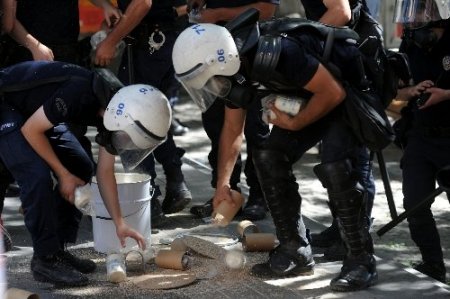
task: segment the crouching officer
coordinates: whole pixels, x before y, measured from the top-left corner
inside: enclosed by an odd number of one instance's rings
[[[251,271],[256,275],[271,275],[280,276],[312,274],[315,265],[309,238],[300,212],[301,198],[291,166],[299,160],[306,151],[323,139],[322,163],[314,168],[316,174],[328,191],[331,210],[338,220],[341,234],[347,248],[347,254],[340,274],[331,281],[331,289],[338,291],[352,291],[366,288],[376,282],[377,275],[372,243],[368,230],[365,209],[366,190],[360,185],[354,173],[359,144],[348,125],[344,122],[338,107],[347,97],[342,82],[338,81],[317,58],[322,55],[325,36],[318,32],[328,31],[325,25],[301,20],[293,21],[276,20],[241,28],[236,20],[225,26],[236,34],[235,39],[226,28],[208,24],[193,25],[181,33],[174,46],[173,59],[175,70],[180,81],[200,107],[205,110],[218,98],[225,99],[227,105],[221,138],[219,178],[213,203],[216,207],[222,200],[231,201],[229,180],[232,168],[241,145],[243,127],[248,103],[254,99],[255,92],[266,92],[271,93],[264,99],[275,99],[274,103],[268,105],[267,118],[274,126],[263,149],[256,151],[253,158],[261,186],[275,225],[277,235],[280,245],[270,252],[268,263],[255,265]],[[332,51],[333,61],[337,61],[344,77],[350,81],[357,80],[360,75],[355,64],[360,54],[354,44],[346,41],[356,37],[354,32],[347,29],[343,32],[336,29],[335,46]],[[295,103],[287,101],[289,97],[304,98]],[[286,107],[302,106],[298,113]],[[255,85],[260,83],[265,89],[256,90]],[[288,33],[276,34],[284,29]],[[242,24],[250,24],[247,18]],[[300,28],[308,24],[306,31]],[[279,110],[289,111],[290,115]]]
[[[21,198],[26,227],[31,235],[34,252],[30,266],[35,280],[49,282],[61,286],[82,286],[88,283],[88,278],[81,273],[92,273],[97,266],[90,260],[77,258],[65,249],[66,244],[75,242],[81,214],[73,205],[75,188],[89,183],[94,173],[94,163],[64,123],[71,123],[96,127],[99,131],[96,140],[100,145],[96,173],[99,188],[106,206],[114,222],[119,240],[123,246],[127,237],[135,239],[141,248],[145,248],[145,241],[142,235],[130,227],[122,218],[114,172],[115,155],[120,155],[124,168],[132,169],[165,140],[171,122],[171,111],[166,97],[156,89],[148,85],[133,85],[125,87],[111,74],[103,70],[92,72],[75,65],[59,62],[23,62],[0,71],[0,86],[2,92],[0,138],[0,157],[21,187]]]

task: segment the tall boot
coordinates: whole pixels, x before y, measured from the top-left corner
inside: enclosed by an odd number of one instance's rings
[[[281,152],[270,150],[261,150],[255,151],[253,157],[257,175],[262,187],[263,194],[273,219],[279,244],[275,249],[270,252],[269,259],[267,263],[255,265],[251,272],[256,275],[262,275],[267,273],[267,268],[274,274],[278,276],[303,275],[313,274],[314,265],[314,261],[306,230],[300,212],[301,198],[298,192],[298,185],[292,172],[291,164],[287,157]]]
[[[353,173],[353,168],[350,160],[344,160],[328,163],[323,163],[314,167],[314,172],[328,191],[330,208],[333,215],[338,221],[341,237],[347,249],[347,253],[343,263],[339,276],[333,279],[330,284],[331,289],[337,291],[354,291],[367,288],[375,283],[378,277],[376,269],[376,264],[373,254],[373,243],[369,231],[369,222],[366,211],[366,192],[357,181],[356,177]]]
[[[181,163],[180,158],[184,155],[184,150],[179,149],[176,154],[177,157],[173,159],[169,159],[168,161],[163,161],[162,165],[166,178],[166,192],[165,197],[162,203],[162,210],[165,214],[169,214],[176,213],[182,210],[189,204],[192,199],[192,195],[185,182],[183,174],[181,170]]]

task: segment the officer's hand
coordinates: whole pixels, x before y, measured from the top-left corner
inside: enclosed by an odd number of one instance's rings
[[[187,0],[187,10],[188,14],[191,10],[193,10],[197,9],[198,10],[202,8],[205,5],[206,1],[207,0]]]
[[[110,1],[106,1],[107,4],[109,4],[109,5],[105,5],[103,8],[104,11],[105,21],[109,29],[115,26],[120,20],[122,16],[122,12],[117,8],[113,6],[108,2]]]
[[[113,45],[109,43],[107,39],[105,39],[97,45],[96,52],[95,50],[94,64],[100,66],[106,66],[110,64],[115,55],[116,47],[116,45]]]
[[[213,200],[213,208],[214,210],[219,206],[222,201],[228,201],[233,206],[237,205],[236,204],[233,200],[231,193],[231,190],[229,185],[225,185],[227,186],[224,186],[216,188],[215,194]]]
[[[418,108],[420,109],[424,109],[439,103],[446,100],[450,100],[450,90],[447,90],[435,87],[431,87],[431,88],[426,89],[426,93],[430,93],[430,96],[426,102]]]
[[[28,48],[32,54],[33,58],[33,60],[37,61],[42,60],[49,61],[53,61],[54,59],[54,55],[51,49],[41,43],[39,43],[34,46]]]
[[[120,243],[122,247],[125,247],[125,242],[127,237],[130,237],[134,239],[142,250],[146,250],[146,245],[144,237],[138,232],[128,225],[123,221],[116,228],[116,233],[119,239]]]
[[[409,88],[409,98],[414,98],[414,99],[418,97],[429,88],[434,86],[434,85],[433,81],[429,80],[426,80],[421,82],[416,85]]]
[[[86,184],[84,181],[70,173],[65,174],[65,175],[58,177],[59,189],[61,196],[66,200],[73,204],[75,199],[75,191],[76,187],[85,185]]]

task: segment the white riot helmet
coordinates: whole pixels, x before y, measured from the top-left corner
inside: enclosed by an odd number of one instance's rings
[[[225,97],[231,88],[231,82],[214,76],[231,76],[237,73],[240,67],[239,53],[233,38],[229,31],[223,27],[217,25],[199,23],[191,26],[185,29],[178,37],[174,45],[172,56],[173,63],[177,78],[203,112],[207,110],[217,97]]]
[[[103,120],[105,128],[112,132],[111,141],[113,147],[121,157],[122,163],[125,169],[130,170],[134,168],[160,144],[165,141],[171,122],[171,110],[169,102],[163,93],[150,85],[137,84],[121,88],[112,98],[108,105],[104,114]]]
[[[410,29],[415,29],[423,27],[432,22],[448,19],[450,18],[450,0],[396,0],[394,16],[394,22],[403,24],[406,27]]]

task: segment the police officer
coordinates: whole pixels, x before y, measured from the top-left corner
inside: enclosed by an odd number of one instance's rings
[[[264,147],[254,152],[254,162],[259,180],[273,219],[280,244],[269,254],[269,262],[253,266],[252,272],[257,275],[269,274],[279,276],[312,274],[314,267],[314,261],[308,236],[300,213],[301,201],[296,180],[292,173],[292,166],[310,148],[323,138],[322,163],[314,168],[316,174],[328,191],[332,211],[340,223],[340,230],[348,250],[341,273],[331,281],[331,289],[338,291],[352,291],[366,288],[375,283],[377,275],[372,243],[367,226],[367,216],[364,210],[365,191],[353,174],[359,144],[351,130],[342,119],[338,106],[346,98],[346,90],[314,56],[322,53],[324,36],[312,34],[314,29],[288,34],[273,34],[279,26],[285,28],[297,28],[298,23],[288,24],[276,20],[260,24],[261,37],[258,37],[256,26],[236,37],[239,41],[239,52],[232,36],[225,28],[208,24],[198,24],[186,29],[179,37],[174,47],[173,61],[176,72],[185,87],[204,110],[208,107],[207,103],[216,96],[227,99],[226,119],[221,138],[219,179],[214,199],[214,207],[224,200],[231,201],[229,180],[233,163],[239,150],[245,117],[245,109],[253,98],[250,92],[255,91],[253,83],[260,83],[272,93],[266,99],[279,99],[278,95],[300,96],[306,100],[298,101],[302,106],[297,114],[289,110],[291,116],[274,107],[282,103],[269,104],[267,117],[274,126]],[[352,76],[356,70],[355,62],[360,54],[356,47],[341,40],[333,60],[353,85]],[[240,95],[247,94],[247,98],[234,96],[238,90]],[[250,36],[250,39],[242,40],[242,36]],[[265,30],[271,31],[265,36]]]
[[[261,192],[261,188],[257,179],[252,159],[254,149],[261,145],[267,137],[269,132],[269,128],[261,119],[259,101],[255,101],[248,109],[244,133],[246,138],[247,146],[247,157],[244,170],[249,188],[249,196],[242,212],[243,217],[250,220],[259,220],[265,217],[267,208]],[[260,12],[260,19],[265,20],[270,19],[274,14],[276,9],[279,4],[280,0],[263,0],[265,1],[245,0],[228,1],[218,0],[190,0],[188,3],[188,9],[190,10],[191,18],[200,23],[214,23],[222,25],[250,7],[257,8]],[[212,176],[211,185],[214,189],[218,185],[220,178],[218,178],[218,153],[220,136],[224,122],[225,107],[223,101],[217,101],[206,111],[202,115],[202,120],[203,126],[211,142],[211,149],[208,155],[208,159],[212,169]],[[233,170],[230,182],[232,189],[240,191],[239,185],[242,167],[241,155],[239,155]],[[212,199],[201,205],[191,207],[191,213],[201,218],[210,216],[212,211]]]
[[[407,54],[410,61],[414,84],[399,90],[398,98],[408,102],[408,108],[412,116],[410,128],[406,133],[406,142],[401,162],[403,181],[404,207],[406,211],[421,201],[434,191],[436,182],[436,174],[442,167],[450,165],[450,120],[448,116],[450,111],[450,1],[418,0],[396,1],[395,20],[404,25],[400,51]],[[440,281],[445,282],[446,270],[439,235],[430,204],[408,218],[411,237],[419,248],[423,260],[413,265],[415,269]]]
[[[167,99],[156,89],[147,85],[136,85],[125,87],[110,73],[104,71],[92,72],[75,65],[59,62],[24,62],[0,71],[0,78],[3,100],[1,107],[0,157],[21,187],[21,198],[25,219],[25,224],[32,237],[34,253],[30,266],[35,280],[51,282],[57,285],[74,286],[86,285],[89,279],[81,273],[93,272],[96,266],[94,261],[79,259],[65,250],[65,244],[75,242],[81,214],[73,205],[75,187],[90,183],[94,170],[93,162],[77,140],[64,124],[68,122],[98,127],[96,141],[100,144],[96,174],[103,200],[114,222],[119,240],[124,246],[126,237],[133,237],[141,247],[145,249],[145,241],[141,235],[126,224],[121,215],[114,175],[115,155],[120,155],[125,168],[132,169],[147,155],[164,140],[170,125],[171,112]],[[54,177],[58,188],[54,188]]]
[[[177,13],[171,1],[153,1],[149,4],[134,0],[118,0],[118,6],[124,13],[122,19],[107,36],[105,40],[97,46],[95,64],[105,65],[110,63],[116,44],[128,35],[134,41],[131,52],[129,47],[124,54],[118,77],[126,84],[135,83],[145,83],[159,88],[164,94],[168,94],[170,88],[177,83],[174,74],[171,58],[173,44],[178,34],[176,23]],[[159,189],[154,183],[156,176],[153,156],[149,156],[140,166],[141,170],[151,174],[153,185],[157,188],[152,198],[152,223],[154,227],[162,226],[167,220],[164,215],[179,212],[191,202],[192,196],[185,182],[181,167],[182,163],[181,158],[185,151],[177,147],[170,132],[166,141],[154,153],[154,157],[163,167],[166,178],[166,188],[165,197],[161,205],[158,199],[160,193]]]
[[[347,25],[354,28],[359,21],[361,10],[368,11],[366,5],[365,0],[324,0],[320,1],[312,0],[302,0],[307,18],[316,21],[336,26],[343,26]],[[319,233],[312,234],[312,245],[319,247],[326,247],[324,253],[324,257],[329,260],[343,260],[346,251],[343,245],[339,233],[337,221],[334,219],[331,226]],[[361,184],[367,191],[367,212],[370,218],[375,194],[375,185],[372,171],[369,151],[365,147],[361,147],[359,157],[356,167]],[[365,38],[363,35],[362,40]],[[363,23],[365,20],[361,20]]]

